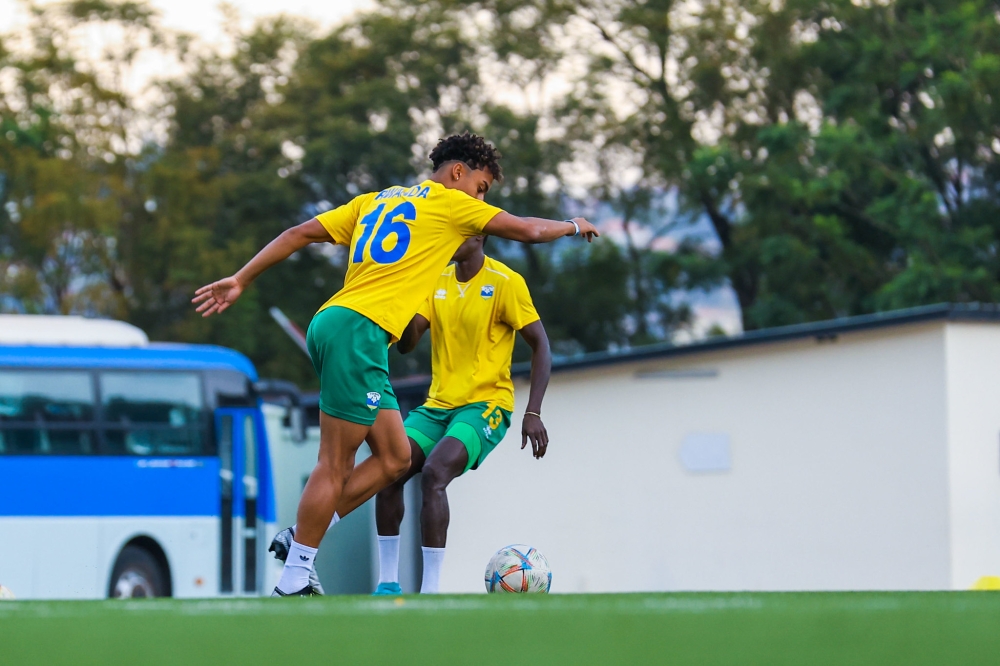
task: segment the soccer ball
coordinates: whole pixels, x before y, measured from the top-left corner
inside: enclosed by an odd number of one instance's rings
[[[500,549],[490,560],[485,573],[486,590],[490,593],[549,593],[551,585],[552,575],[547,559],[536,549],[526,545],[515,544]]]
[[[12,591],[8,588],[0,584],[0,600],[13,600],[16,598]]]

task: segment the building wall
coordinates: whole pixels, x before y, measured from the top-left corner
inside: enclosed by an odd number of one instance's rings
[[[948,404],[949,471],[951,492],[950,511],[951,537],[951,586],[956,589],[967,589],[983,575],[1000,576],[1000,326],[984,323],[953,323],[948,325],[946,337]]]
[[[518,410],[507,438],[479,470],[461,477],[450,488],[451,526],[442,585],[444,591],[482,591],[482,575],[491,553],[509,542],[538,546],[554,567],[553,592],[675,590],[936,589],[952,586],[950,562],[944,323],[932,323],[842,335],[833,341],[804,340],[555,374],[542,412],[551,438],[549,454],[539,462],[520,449],[520,416],[527,399],[527,385],[517,385]],[[710,474],[684,470],[678,456],[685,437],[694,434],[730,438],[731,469]]]

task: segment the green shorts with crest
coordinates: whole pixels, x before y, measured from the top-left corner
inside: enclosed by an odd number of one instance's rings
[[[493,403],[479,402],[451,409],[444,409],[421,406],[411,411],[403,423],[408,436],[414,440],[427,457],[441,440],[446,436],[456,438],[463,443],[468,453],[468,460],[465,470],[476,469],[503,438],[510,424],[511,412],[498,407]]]
[[[309,325],[306,338],[309,353],[320,380],[319,407],[325,414],[361,425],[373,425],[379,409],[400,410],[388,378],[388,350],[390,334],[369,319],[350,309],[332,305],[316,314]]]

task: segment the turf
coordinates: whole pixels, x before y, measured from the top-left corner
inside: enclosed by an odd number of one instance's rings
[[[895,664],[997,664],[1000,657],[1000,593],[760,593],[509,596],[442,596],[427,598],[330,597],[319,599],[156,600],[119,602],[0,602],[0,664],[391,664],[523,664],[527,658],[539,664]]]

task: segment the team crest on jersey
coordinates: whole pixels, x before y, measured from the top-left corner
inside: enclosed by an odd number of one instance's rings
[[[377,392],[368,392],[367,397],[366,404],[370,410],[374,410],[378,408],[380,403],[381,398],[381,394]]]
[[[491,298],[494,294],[494,285],[484,285],[481,289],[481,294],[482,298],[487,299]]]
[[[439,289],[435,291],[434,298],[437,299],[445,299],[447,295],[447,293],[446,289]]]

